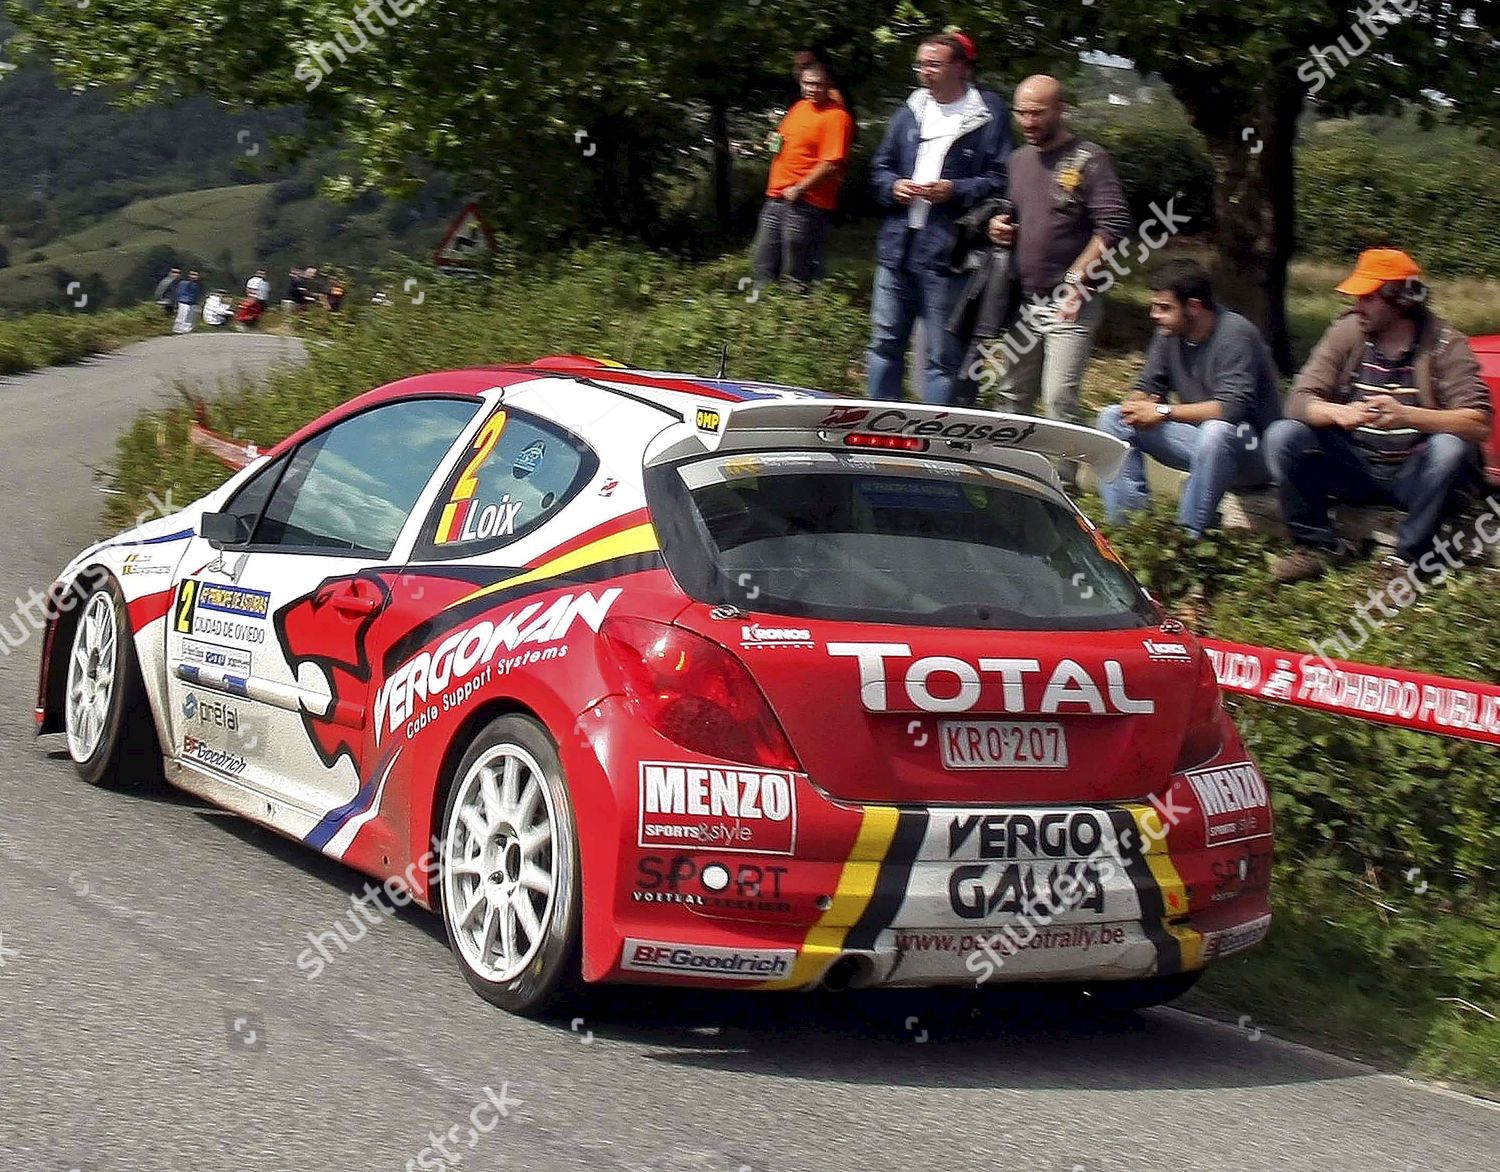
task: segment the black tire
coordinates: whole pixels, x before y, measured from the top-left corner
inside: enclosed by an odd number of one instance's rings
[[[1086,1006],[1096,1012],[1115,1014],[1125,1013],[1166,1004],[1179,998],[1191,990],[1206,970],[1198,969],[1168,975],[1132,980],[1096,983],[1085,986],[1081,992]]]
[[[536,1017],[559,1011],[581,987],[582,886],[575,815],[556,745],[543,726],[528,717],[507,714],[494,720],[477,733],[451,777],[440,823],[439,910],[451,949],[466,980],[480,996],[510,1013]],[[542,815],[550,822],[550,847],[528,854],[525,842],[535,842]],[[516,762],[518,801],[508,804],[505,772],[510,761]],[[503,814],[491,819],[484,778],[488,772]],[[538,870],[550,877],[550,896],[543,897],[527,880],[535,882]],[[531,910],[536,939],[522,918],[522,900]],[[472,822],[481,820],[488,831],[481,842]],[[459,817],[461,805],[472,815],[468,822]],[[519,933],[527,934],[526,948],[521,948]],[[536,809],[526,815],[528,800]]]
[[[114,790],[162,789],[165,783],[161,748],[135,651],[125,600],[116,581],[112,577],[85,598],[60,668],[65,674],[64,697],[64,728],[70,756],[80,777],[92,785]],[[108,663],[88,644],[98,642],[101,627],[90,623],[109,624],[114,652]],[[102,687],[108,687],[107,701],[103,699]],[[95,721],[103,723],[95,737]]]

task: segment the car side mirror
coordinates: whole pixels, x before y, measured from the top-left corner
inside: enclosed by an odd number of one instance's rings
[[[200,535],[212,546],[216,549],[246,544],[250,537],[250,523],[248,519],[239,515],[225,512],[212,512],[202,515],[199,528]]]

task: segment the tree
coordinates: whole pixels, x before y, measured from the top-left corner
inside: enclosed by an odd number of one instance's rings
[[[1264,0],[1250,5],[1223,0],[1115,0],[1084,6],[1047,0],[1015,0],[1001,10],[987,4],[958,4],[953,18],[973,30],[1017,71],[1074,59],[1084,49],[1128,57],[1144,73],[1157,74],[1170,86],[1206,143],[1215,173],[1215,230],[1221,283],[1238,291],[1269,334],[1279,365],[1289,370],[1292,357],[1285,312],[1286,269],[1296,246],[1294,151],[1299,118],[1310,107],[1329,114],[1384,113],[1409,105],[1492,130],[1500,125],[1500,52],[1492,35],[1500,26],[1500,0],[1362,0]]]
[[[292,146],[311,150],[318,136],[339,136],[351,152],[348,175],[330,176],[331,186],[350,192],[368,184],[405,196],[420,187],[418,162],[459,177],[500,227],[517,236],[556,238],[580,228],[646,233],[682,158],[693,108],[709,109],[722,208],[728,207],[728,108],[773,104],[789,90],[790,49],[809,38],[868,46],[890,0],[762,0],[607,0],[580,8],[560,0],[512,0],[476,5],[462,0],[320,0],[249,7],[231,0],[98,0],[84,11],[72,0],[36,0],[13,13],[31,43],[45,51],[66,84],[109,87],[122,102],[141,104],[200,91],[243,106],[304,106],[312,136]]]

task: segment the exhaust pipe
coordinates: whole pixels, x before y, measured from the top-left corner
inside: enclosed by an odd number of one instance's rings
[[[861,959],[854,955],[844,955],[834,962],[827,971],[821,983],[824,988],[833,992],[843,992],[850,988],[861,967]]]

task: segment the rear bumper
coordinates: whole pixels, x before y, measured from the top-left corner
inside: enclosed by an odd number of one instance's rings
[[[802,775],[746,771],[717,762],[674,764],[661,745],[641,744],[639,733],[613,742],[622,759],[608,773],[619,821],[585,849],[585,973],[586,979],[800,990],[821,985],[930,986],[1009,981],[1124,980],[1190,971],[1259,942],[1268,931],[1273,824],[1265,783],[1236,736],[1227,741],[1217,760],[1177,776],[1150,803],[898,807],[835,802]],[[746,806],[730,815],[724,805],[736,798]]]

